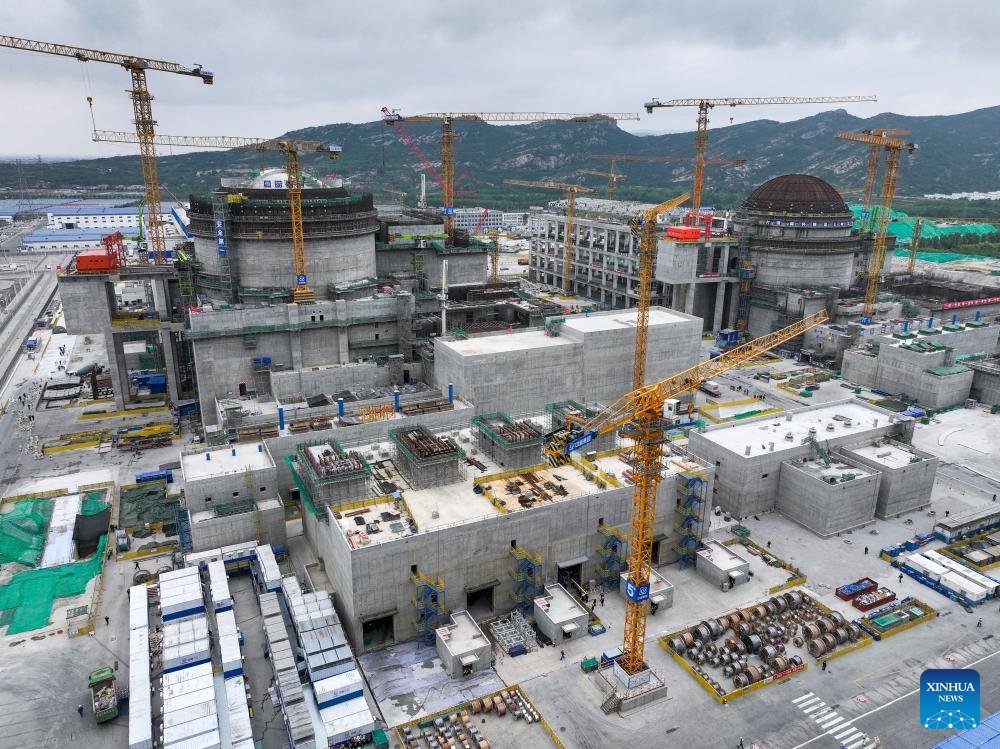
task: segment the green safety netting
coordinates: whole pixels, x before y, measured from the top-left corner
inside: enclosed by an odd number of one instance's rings
[[[921,233],[922,238],[931,238],[955,234],[982,236],[1000,231],[996,225],[989,223],[940,224],[924,219]],[[911,240],[916,220],[904,212],[891,210],[888,232],[902,242],[907,243]],[[860,205],[849,206],[856,220],[855,228],[859,228],[862,209]]]
[[[100,491],[93,491],[86,494],[82,500],[80,514],[86,516],[99,514],[105,510],[108,506],[108,502],[104,501],[104,492]]]
[[[15,574],[9,583],[0,587],[0,611],[13,610],[13,614],[7,629],[7,634],[14,634],[41,628],[49,624],[54,598],[74,596],[84,593],[91,579],[100,573],[107,539],[106,534],[100,539],[96,553],[86,560],[50,568],[25,570]]]
[[[15,563],[34,568],[39,562],[43,552],[46,534],[54,508],[54,501],[50,499],[29,499],[14,503],[10,511],[0,515],[0,564]]]

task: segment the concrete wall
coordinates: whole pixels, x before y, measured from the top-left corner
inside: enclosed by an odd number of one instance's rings
[[[1000,369],[976,368],[973,364],[973,380],[970,391],[970,396],[982,403],[991,405],[1000,404]]]
[[[842,376],[845,381],[867,387],[875,387],[878,370],[878,356],[859,349],[845,351],[842,364]]]
[[[272,394],[280,401],[288,402],[298,397],[306,398],[320,393],[332,395],[345,390],[384,385],[389,385],[389,374],[386,368],[379,368],[376,363],[370,362],[353,363],[337,366],[322,366],[318,368],[277,372],[271,374]]]
[[[806,286],[810,285],[835,286],[846,289],[854,283],[856,275],[854,251],[838,252],[831,250],[820,252],[774,252],[762,251],[751,246],[750,254],[756,275],[756,282],[776,286]]]
[[[447,283],[451,285],[486,282],[488,272],[488,254],[485,249],[471,249],[467,251],[440,253],[431,248],[421,250],[407,249],[380,249],[375,253],[376,269],[379,277],[413,273],[413,254],[418,252],[424,254],[424,274],[429,288],[437,290],[441,289],[442,261],[448,260]]]
[[[260,501],[258,510],[227,516],[207,516],[207,513],[191,513],[191,534],[193,551],[203,551],[233,544],[258,540],[256,514],[260,514],[261,542],[276,547],[284,547],[287,540],[285,528],[284,509],[280,500],[271,500]]]
[[[806,470],[791,461],[782,461],[780,469],[780,478],[776,506],[779,512],[817,534],[824,537],[861,526],[873,520],[881,475],[877,472],[833,484],[820,480],[815,472]],[[851,472],[849,465],[843,469],[836,469],[837,475]],[[842,463],[840,456],[833,456],[835,463]]]
[[[395,641],[410,640],[414,635],[413,584],[409,576],[414,563],[423,574],[444,579],[447,611],[466,608],[466,591],[496,582],[493,597],[496,613],[512,609],[514,559],[510,553],[512,540],[520,547],[543,555],[545,581],[552,582],[557,578],[557,562],[585,555],[589,560],[583,565],[582,579],[597,578],[600,564],[598,520],[628,533],[632,487],[624,487],[502,515],[498,515],[350,550],[339,528],[307,514],[303,517],[306,533],[329,575],[346,633],[357,651],[363,650],[361,634],[362,622],[377,616],[393,614]],[[665,482],[659,487],[655,531],[665,537],[660,546],[668,546],[673,533],[674,482]],[[469,559],[477,559],[476,565],[469,565]]]
[[[703,245],[699,242],[695,243],[690,242],[678,243],[669,239],[660,239],[658,242],[656,262],[654,272],[654,279],[663,283],[674,284],[692,283],[696,279],[697,271],[698,249]]]
[[[185,505],[192,514],[212,509],[219,504],[235,502],[249,498],[255,501],[261,497],[273,496],[278,492],[276,470],[274,466],[264,469],[255,469],[249,472],[250,476],[248,481],[247,472],[242,471],[193,479],[185,476],[184,490],[185,494]],[[239,449],[247,449],[246,444]]]
[[[881,475],[875,511],[875,516],[881,519],[886,519],[929,506],[939,458],[907,446],[907,450],[924,459],[920,462],[912,463],[896,468],[890,467],[854,452],[848,448],[843,448],[841,452],[859,464],[871,469],[880,471]]]
[[[570,399],[585,403],[609,403],[632,389],[633,359],[635,328],[623,326],[619,330],[590,332],[573,330],[568,322],[558,340],[566,344],[523,349],[513,352],[502,347],[491,352],[486,336],[477,336],[476,341],[484,341],[475,354],[464,354],[461,348],[447,345],[440,339],[435,340],[435,385],[443,389],[452,381],[458,390],[473,402],[480,413],[495,411],[515,413],[537,410],[549,403]],[[649,325],[647,381],[653,382],[690,367],[697,361],[702,325],[698,318],[685,316],[682,320]]]

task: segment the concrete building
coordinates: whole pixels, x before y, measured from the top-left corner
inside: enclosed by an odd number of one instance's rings
[[[864,346],[844,352],[842,375],[848,381],[896,395],[904,395],[915,400],[924,408],[937,409],[962,403],[970,396],[975,373],[962,362],[978,355],[991,355],[996,352],[1000,328],[974,321],[910,330],[908,325],[890,335],[864,339]]]
[[[181,482],[184,495],[182,510],[187,513],[192,549],[198,551],[254,540],[283,548],[286,542],[284,506],[279,498],[275,464],[265,444],[261,442],[181,455],[180,465]]]
[[[586,403],[609,403],[631,388],[633,361],[630,352],[634,350],[635,328],[635,311],[611,311],[567,318],[553,330],[535,330],[479,336],[467,339],[435,338],[434,379],[439,388],[453,382],[457,392],[483,412],[499,411],[517,413],[532,411],[569,396]],[[701,332],[701,320],[666,308],[650,309],[648,340],[648,381],[653,382],[692,366],[696,361]]]
[[[742,204],[734,219],[735,233],[742,238],[738,252],[729,258],[729,270],[735,273],[747,272],[752,283],[747,314],[750,333],[755,337],[787,325],[825,307],[831,311],[838,294],[855,286],[858,271],[867,267],[866,250],[859,235],[853,231],[854,216],[837,191],[823,180],[806,174],[791,174],[774,178],[757,187]]]
[[[749,582],[749,561],[732,547],[715,540],[709,540],[697,553],[696,569],[699,575],[715,586],[727,589],[743,583]]]
[[[536,625],[541,633],[556,645],[563,642],[586,636],[589,619],[589,614],[569,593],[561,584],[545,585],[544,595],[535,598],[533,611]]]
[[[784,414],[710,426],[689,434],[689,450],[716,468],[711,503],[739,518],[776,509],[824,536],[869,522],[874,516],[881,472],[854,457],[834,452],[843,448],[854,449],[888,437],[906,445],[912,436],[914,419],[855,400],[846,400],[788,411]],[[911,481],[899,481],[888,484],[882,503],[888,514],[912,501],[914,489]],[[835,484],[824,478],[824,470],[835,462],[846,464]],[[931,478],[936,465],[929,462],[928,474],[920,475],[920,482]],[[842,481],[844,474],[855,474],[851,481]]]
[[[435,636],[436,650],[448,675],[453,678],[468,676],[490,667],[492,654],[492,645],[468,611],[461,610],[451,613],[450,623],[437,629]]]
[[[471,207],[467,208],[455,208],[454,215],[455,229],[471,233],[476,232],[483,233],[493,230],[497,231],[507,228],[504,221],[505,213],[498,210],[479,207]]]
[[[48,229],[57,229],[91,231],[103,231],[105,234],[124,229],[138,229],[141,215],[144,225],[148,218],[143,209],[136,207],[125,207],[102,204],[94,205],[85,201],[84,205],[69,205],[51,206],[46,209],[47,225]],[[181,234],[181,228],[185,224],[176,206],[162,205],[161,222],[175,234]]]
[[[412,486],[398,455],[386,448],[393,422],[378,422],[339,429],[343,449],[385,457],[372,463],[371,496],[360,496],[349,504],[312,511],[312,502],[305,497],[304,530],[331,581],[342,621],[351,641],[370,649],[416,637],[431,637],[452,610],[471,610],[477,618],[489,618],[517,606],[531,606],[547,584],[561,581],[565,587],[605,578],[609,570],[615,585],[622,567],[622,547],[609,544],[627,533],[633,489],[624,479],[619,444],[614,454],[556,468],[547,465],[511,472],[474,447],[473,408],[425,416],[440,427],[419,430],[461,447],[466,457],[456,461],[458,478],[450,483],[427,487]],[[685,503],[694,481],[701,487],[700,504],[707,505],[714,473],[709,465],[675,448],[658,491],[652,561],[655,567],[678,559],[684,550],[675,527],[691,511]],[[552,427],[547,414],[541,411],[512,420],[532,423],[545,433]],[[300,492],[306,487],[299,475],[304,469],[293,457],[287,465]]]
[[[335,508],[340,504],[367,495],[367,484],[372,473],[371,468],[363,455],[355,451],[345,451],[334,438],[300,444],[297,449],[297,461],[302,470],[298,473],[308,488],[308,492],[316,506],[323,508],[330,506]]]
[[[867,445],[840,448],[840,453],[857,464],[876,470],[881,474],[875,511],[875,517],[886,519],[929,506],[937,467],[940,459],[910,445],[889,439],[882,439]]]
[[[781,462],[776,506],[781,513],[819,535],[824,537],[863,526],[871,521],[874,515],[881,477],[880,472],[867,468],[837,452],[813,458],[799,456]]]

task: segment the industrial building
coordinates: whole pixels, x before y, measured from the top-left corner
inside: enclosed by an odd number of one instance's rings
[[[710,426],[690,432],[689,450],[716,469],[711,503],[740,518],[775,509],[823,537],[862,526],[877,517],[890,517],[925,506],[929,501],[938,460],[909,446],[914,419],[856,400],[844,400],[790,411],[781,414]]]
[[[592,583],[607,591],[618,590],[633,489],[625,477],[624,445],[556,469],[545,462],[538,444],[534,465],[510,469],[476,448],[481,422],[473,423],[473,413],[469,410],[433,414],[444,427],[428,428],[426,419],[416,427],[393,428],[391,420],[340,430],[342,449],[357,451],[373,468],[368,494],[322,508],[307,495],[309,466],[290,456],[287,463],[308,510],[303,516],[304,530],[330,578],[345,630],[357,649],[366,650],[418,637],[431,641],[449,611],[466,609],[477,619],[523,607],[530,609],[547,584],[559,583],[566,589],[586,590]],[[710,465],[675,447],[659,489],[653,556],[655,566],[690,557],[705,530],[713,471]],[[553,426],[550,412],[542,411],[509,420],[546,433]],[[666,584],[657,592],[665,603],[672,590]],[[381,581],[375,589],[366,583],[375,576]]]

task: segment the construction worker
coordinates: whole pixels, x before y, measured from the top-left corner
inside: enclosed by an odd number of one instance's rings
[[[560,661],[565,660],[566,655],[564,650],[561,650],[560,653]]]
[[[82,704],[79,704],[77,710],[79,717],[83,717],[83,715],[84,709]]]

